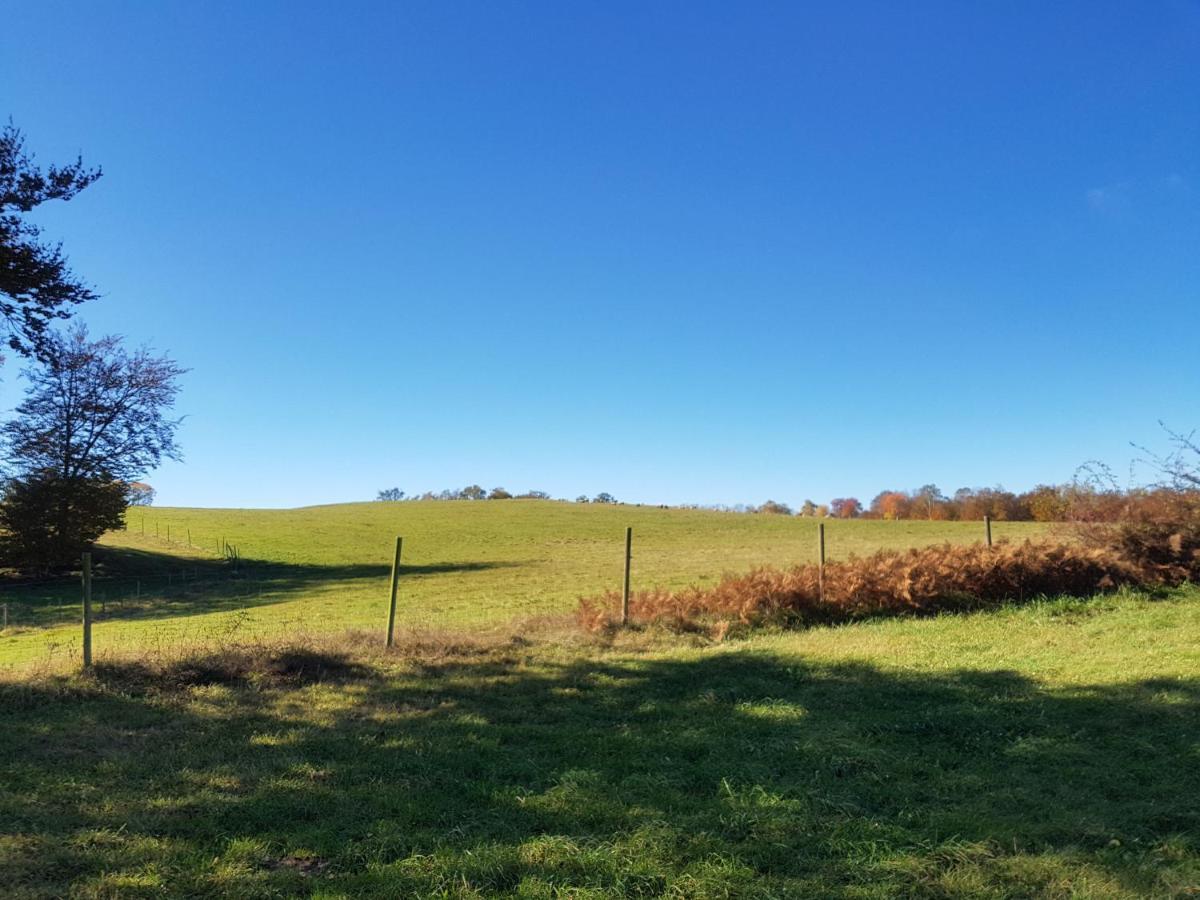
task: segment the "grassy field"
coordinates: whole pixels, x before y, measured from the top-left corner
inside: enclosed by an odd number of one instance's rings
[[[261,651],[258,667],[239,672],[226,657],[176,662],[154,672],[127,663],[102,666],[93,677],[51,676],[1,683],[0,878],[4,897],[460,897],[1183,898],[1200,893],[1200,595],[1192,587],[1154,597],[1127,593],[1088,601],[1051,601],[984,614],[873,622],[713,644],[652,631],[556,642],[499,640],[473,647],[379,649]],[[752,520],[763,536],[788,546],[785,524]],[[597,514],[597,536],[622,519]]]
[[[620,585],[625,526],[634,527],[634,586],[699,584],[764,563],[782,565],[815,559],[816,522],[797,518],[644,507],[583,505],[532,501],[479,502],[367,503],[285,510],[139,509],[129,513],[129,529],[102,539],[95,593],[101,613],[95,629],[96,653],[131,652],[195,641],[222,642],[251,635],[325,634],[353,629],[381,629],[386,619],[387,590],[394,536],[405,536],[400,627],[474,629],[524,618],[569,613],[579,597]],[[13,626],[0,636],[0,668],[69,657],[79,645],[80,592],[77,578],[54,584],[25,587],[1,586]],[[942,542],[971,542],[982,538],[982,523],[831,521],[826,524],[829,557]],[[1045,527],[1027,523],[994,523],[995,536],[1018,538],[1040,534]],[[218,556],[223,543],[237,545],[243,559],[236,570]]]

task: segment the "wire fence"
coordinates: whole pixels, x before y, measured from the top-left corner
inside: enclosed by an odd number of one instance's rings
[[[166,647],[253,637],[313,635],[357,630],[387,646],[393,645],[397,631],[482,631],[573,610],[583,591],[566,596],[519,565],[500,562],[408,563],[399,537],[391,560],[334,566],[244,558],[238,546],[221,538],[213,541],[212,552],[178,556],[180,547],[195,550],[190,531],[183,529],[184,541],[167,543],[168,527],[151,548],[105,548],[95,568],[88,553],[83,576],[0,582],[0,668],[27,661],[43,653],[90,656],[92,628],[97,629],[99,652],[160,652]],[[628,622],[633,554],[633,529],[625,528],[623,547],[614,539],[610,564],[584,572],[565,555],[552,561],[571,585],[592,582],[596,596],[616,587],[620,599],[619,622]],[[824,570],[827,526],[818,522],[810,551]],[[482,569],[513,567],[496,578],[475,577]],[[132,551],[142,571],[109,571],[109,566],[129,566]],[[986,519],[977,537],[992,544],[992,523]],[[651,548],[642,559],[667,555]]]

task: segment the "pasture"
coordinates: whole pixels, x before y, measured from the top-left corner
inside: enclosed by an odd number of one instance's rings
[[[628,506],[582,505],[544,501],[360,503],[287,510],[131,509],[127,530],[106,535],[97,553],[95,648],[97,657],[261,637],[339,634],[353,628],[383,633],[394,536],[403,535],[405,543],[398,619],[400,628],[477,631],[571,613],[578,598],[619,586],[622,574],[624,528],[634,527],[633,580],[635,588],[703,583],[762,564],[784,565],[816,559],[816,521],[791,517]],[[77,578],[23,587],[0,586],[9,605],[11,627],[0,635],[0,668],[71,660],[79,645],[80,590]],[[982,539],[982,523],[906,521],[827,521],[828,557],[944,542],[972,542]],[[993,525],[996,538],[1021,539],[1045,532],[1046,525],[998,522]],[[242,558],[236,567],[218,555],[225,544],[237,546]]]
[[[0,680],[0,757],[6,761],[0,787],[0,876],[5,897],[264,897],[1077,898],[1190,897],[1200,891],[1200,593],[1186,588],[1156,596],[1128,593],[1087,600],[1059,600],[971,615],[885,620],[791,633],[761,634],[721,644],[653,631],[553,642],[512,638],[408,645],[391,653],[351,643],[261,646],[246,660],[233,650],[165,661],[102,663],[93,674]]]
[[[1200,892],[1200,592],[1196,588],[1042,600],[977,614],[874,621],[794,632],[753,631],[723,642],[649,627],[591,635],[569,624],[578,597],[616,586],[621,576],[625,525],[634,527],[634,585],[679,587],[759,565],[811,561],[816,553],[815,522],[774,516],[526,502],[359,504],[292,510],[134,509],[127,530],[106,536],[97,554],[96,669],[77,673],[78,581],[4,588],[16,625],[0,639],[0,759],[0,875],[4,897],[818,897],[1188,897]],[[828,521],[829,556],[982,537],[980,523]],[[381,647],[393,535],[405,536],[399,647]],[[996,523],[996,537],[1020,539],[1044,532],[1042,526]],[[241,548],[237,564],[218,555],[225,542]]]

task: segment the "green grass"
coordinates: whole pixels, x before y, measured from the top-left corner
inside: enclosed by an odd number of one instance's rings
[[[639,587],[699,584],[761,564],[783,565],[815,559],[816,522],[804,519],[645,507],[581,505],[531,501],[350,504],[289,510],[223,510],[154,508],[130,511],[128,531],[111,534],[101,541],[95,596],[103,610],[95,630],[96,653],[127,652],[196,640],[221,641],[240,636],[382,628],[386,617],[387,583],[395,534],[405,538],[400,627],[474,629],[519,618],[568,613],[580,597],[620,585],[625,525],[634,527],[634,584]],[[80,607],[78,579],[29,588],[1,587],[14,627],[0,637],[0,668],[78,652]],[[982,538],[982,523],[831,521],[826,524],[829,557],[943,542],[972,542]],[[1022,538],[1044,532],[1044,526],[1025,523],[994,523],[996,537]],[[244,559],[237,575],[217,557],[221,542],[237,545]]]
[[[93,678],[50,676],[1,683],[0,875],[4,897],[586,897],[1055,898],[1188,897],[1200,890],[1200,591],[1190,587],[1155,597],[1131,593],[1083,601],[1050,601],[983,614],[887,620],[711,644],[652,631],[554,643],[507,641],[449,652],[392,653],[351,647],[348,663],[321,649],[285,661],[294,683],[269,676],[223,677],[218,663],[166,664],[167,680],[125,663],[102,667]],[[790,523],[730,520],[776,546],[791,546]],[[594,544],[634,511],[590,518]],[[683,541],[664,516],[657,537],[678,549]],[[321,660],[339,677],[305,678]],[[531,536],[530,560],[544,552],[545,534]],[[515,536],[495,558],[517,553]],[[476,542],[464,534],[459,557]],[[482,569],[466,577],[503,578]]]

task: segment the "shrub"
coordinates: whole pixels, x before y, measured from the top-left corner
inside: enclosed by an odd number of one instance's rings
[[[1200,492],[1161,490],[1127,494],[1115,521],[1106,521],[1107,515],[1093,519],[1086,515],[1091,507],[1076,510],[1078,517],[1073,526],[1075,534],[1084,546],[1115,554],[1139,570],[1144,581],[1168,583],[1200,579]]]
[[[727,576],[713,587],[692,587],[677,591],[654,590],[634,593],[629,604],[632,622],[658,622],[692,628],[708,623],[778,624],[798,626],[844,622],[881,615],[916,614],[987,607],[1047,595],[1089,595],[1124,585],[1180,581],[1183,569],[1146,569],[1110,547],[1091,547],[1074,544],[1027,541],[1023,543],[1000,543],[994,547],[945,545],[904,551],[884,551],[825,565],[823,593],[815,563],[786,569],[761,568],[746,574]],[[599,598],[580,600],[578,621],[590,630],[607,627],[618,621],[619,597],[614,591]],[[1200,567],[1194,560],[1192,574]]]

